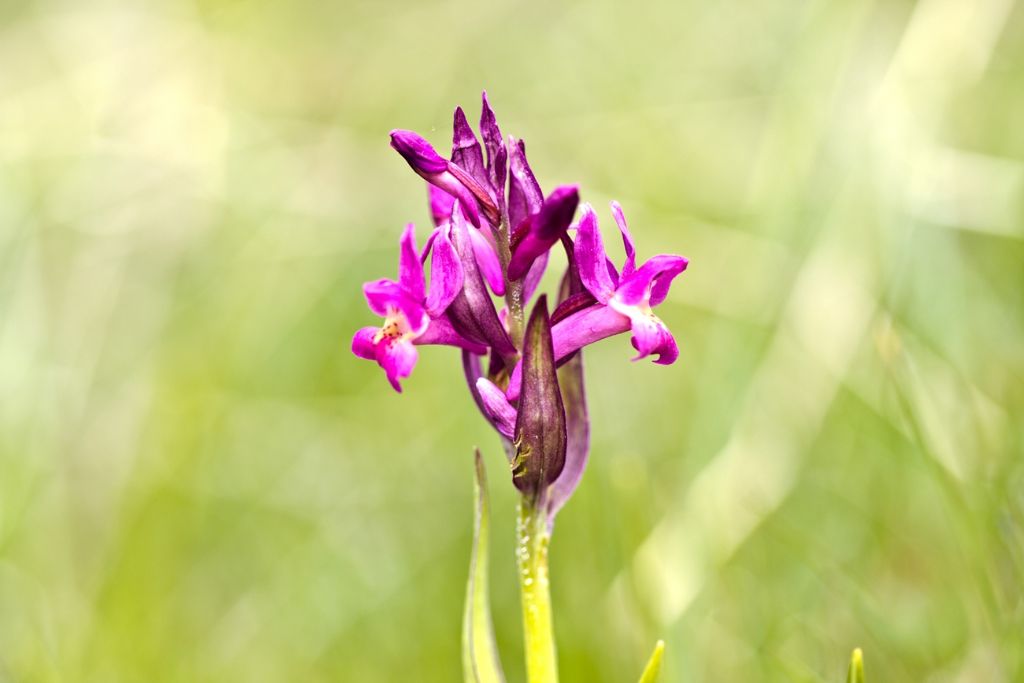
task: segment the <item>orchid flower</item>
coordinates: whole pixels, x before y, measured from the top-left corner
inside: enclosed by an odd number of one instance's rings
[[[688,261],[685,257],[673,255],[656,255],[637,268],[635,247],[620,205],[612,201],[612,211],[621,234],[626,254],[621,275],[607,257],[593,208],[585,204],[576,233],[574,255],[580,279],[586,291],[569,297],[552,313],[552,334],[556,363],[560,363],[585,346],[600,340],[628,331],[632,332],[631,343],[637,351],[634,361],[657,353],[656,363],[667,365],[675,361],[679,354],[674,336],[652,310],[666,299],[673,279],[687,268]],[[514,402],[519,396],[521,371],[517,367],[510,380],[507,397]]]
[[[414,225],[408,224],[400,240],[399,281],[381,279],[364,284],[364,294],[370,309],[385,318],[382,327],[365,327],[355,332],[351,347],[354,354],[362,358],[376,361],[385,371],[388,380],[397,392],[401,392],[400,380],[410,375],[419,355],[415,345],[430,344],[451,345],[479,353],[485,351],[486,347],[465,338],[455,330],[443,313],[462,288],[464,275],[462,266],[451,242],[443,234],[434,237],[432,244],[430,292],[427,296],[421,257],[415,244]]]

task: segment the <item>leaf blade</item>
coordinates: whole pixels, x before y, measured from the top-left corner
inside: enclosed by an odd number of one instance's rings
[[[659,677],[663,655],[664,654],[665,644],[663,640],[659,640],[656,644],[654,649],[640,678],[639,683],[655,683]]]
[[[856,648],[851,655],[851,660],[847,678],[847,683],[864,683],[863,654],[861,648]]]
[[[489,601],[488,577],[489,509],[486,475],[481,455],[478,449],[475,454],[474,501],[474,529],[463,621],[462,642],[464,679],[466,683],[506,683],[494,637]]]

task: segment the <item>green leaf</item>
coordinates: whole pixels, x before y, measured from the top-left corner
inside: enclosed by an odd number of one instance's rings
[[[650,657],[641,677],[639,683],[656,683],[660,672],[661,663],[665,647],[664,641],[660,640],[656,643],[654,651]]]
[[[463,622],[462,641],[464,678],[467,683],[504,683],[504,678],[494,638],[489,602],[488,575],[489,505],[485,468],[478,449],[475,454],[474,506],[474,532]]]
[[[858,648],[853,651],[851,658],[850,666],[847,678],[847,683],[864,683],[863,655],[861,649]]]

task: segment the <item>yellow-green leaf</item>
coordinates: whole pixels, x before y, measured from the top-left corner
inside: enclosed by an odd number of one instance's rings
[[[462,640],[464,679],[467,683],[504,683],[504,678],[494,638],[489,602],[488,575],[489,505],[485,469],[478,449],[475,454],[474,511],[474,533],[463,623]]]
[[[864,683],[863,655],[861,649],[858,648],[853,651],[846,683]]]
[[[641,677],[639,683],[655,683],[659,676],[665,645],[664,641],[659,640],[656,645],[654,651],[650,657]]]

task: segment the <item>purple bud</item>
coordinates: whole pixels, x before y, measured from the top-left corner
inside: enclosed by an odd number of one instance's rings
[[[508,208],[510,227],[514,230],[529,216],[539,211],[543,201],[543,194],[526,158],[525,143],[521,140],[516,141],[510,137],[510,156],[509,163],[510,175],[508,193]]]
[[[489,180],[484,163],[481,145],[469,124],[461,107],[457,107],[454,114],[453,129],[453,143],[451,161],[465,170],[479,182],[483,184],[488,184]]]
[[[512,238],[512,257],[508,267],[508,275],[511,280],[518,280],[525,275],[536,258],[550,249],[565,233],[571,223],[579,202],[578,188],[574,186],[563,186],[555,189],[544,201],[539,211],[531,217],[528,222],[521,224]]]
[[[391,132],[391,146],[402,155],[416,173],[432,184],[458,199],[466,216],[475,226],[480,227],[480,209],[484,212],[487,219],[492,225],[497,225],[500,217],[499,210],[489,192],[463,168],[442,158],[426,140],[414,132],[396,129]]]
[[[524,335],[522,369],[522,386],[515,429],[515,457],[513,463],[513,482],[520,491],[536,500],[546,492],[547,487],[557,480],[565,465],[567,433],[565,412],[557,378],[546,296],[542,296],[533,309]]]
[[[423,138],[414,132],[406,130],[397,129],[391,131],[391,145],[406,160],[416,173],[423,176],[441,173],[447,170],[448,162],[436,152],[434,148]]]
[[[497,123],[495,114],[491,108],[485,90],[482,94],[482,107],[480,123],[481,136],[487,151],[487,168],[490,184],[502,203],[503,201],[507,170],[507,160],[508,156],[503,137]]]

